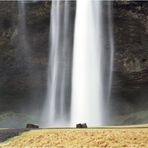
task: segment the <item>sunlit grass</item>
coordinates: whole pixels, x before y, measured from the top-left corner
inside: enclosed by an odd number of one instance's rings
[[[0,144],[0,148],[5,147],[7,148],[12,147],[42,147],[78,147],[78,148],[82,146],[87,147],[148,147],[148,128],[144,127],[148,127],[148,123],[143,125],[129,126],[114,126],[98,127],[85,129],[65,128],[57,128],[44,129],[34,130],[27,132],[22,133],[21,135],[10,139],[5,142],[1,143]]]

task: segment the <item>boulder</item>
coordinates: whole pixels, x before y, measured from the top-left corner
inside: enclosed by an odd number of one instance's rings
[[[76,123],[76,128],[87,128],[87,124],[85,123],[80,124],[82,123],[78,123],[77,125]]]
[[[77,124],[76,123],[76,128],[82,128],[82,127],[81,123]]]
[[[28,124],[27,123],[26,128],[36,128],[34,129],[39,128],[39,126],[34,124]]]
[[[82,128],[87,128],[87,124],[86,123],[82,123],[84,124],[81,124]]]

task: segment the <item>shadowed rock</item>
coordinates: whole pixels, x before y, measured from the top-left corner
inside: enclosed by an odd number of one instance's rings
[[[87,124],[86,123],[82,123],[84,124],[81,124],[82,128],[87,128]]]
[[[39,126],[34,124],[28,124],[27,123],[26,128],[39,128]]]
[[[79,123],[80,124],[76,124],[76,128],[82,128],[81,124]]]
[[[76,124],[76,128],[87,128],[87,124],[85,123],[81,123],[83,124],[80,123],[78,124]]]

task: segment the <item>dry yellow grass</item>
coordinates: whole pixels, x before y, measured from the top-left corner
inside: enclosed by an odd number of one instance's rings
[[[101,147],[123,148],[121,147],[140,148],[144,148],[148,147],[148,128],[133,128],[129,129],[53,129],[37,130],[26,132],[3,143],[0,143],[0,148],[13,148],[11,147],[18,148],[41,148],[39,147],[48,148],[54,148],[58,147],[62,148],[74,148],[85,147],[90,148]]]

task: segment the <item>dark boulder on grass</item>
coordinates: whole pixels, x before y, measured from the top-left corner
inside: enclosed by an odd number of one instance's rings
[[[82,127],[81,123],[77,124],[76,123],[76,128],[82,128]]]
[[[85,123],[81,123],[83,124],[80,123],[78,124],[76,124],[76,128],[87,128],[87,124]]]
[[[28,124],[27,123],[26,128],[32,128],[36,129],[40,127],[39,126],[34,124]]]
[[[86,123],[82,123],[84,124],[81,124],[82,128],[87,128],[87,124]]]

